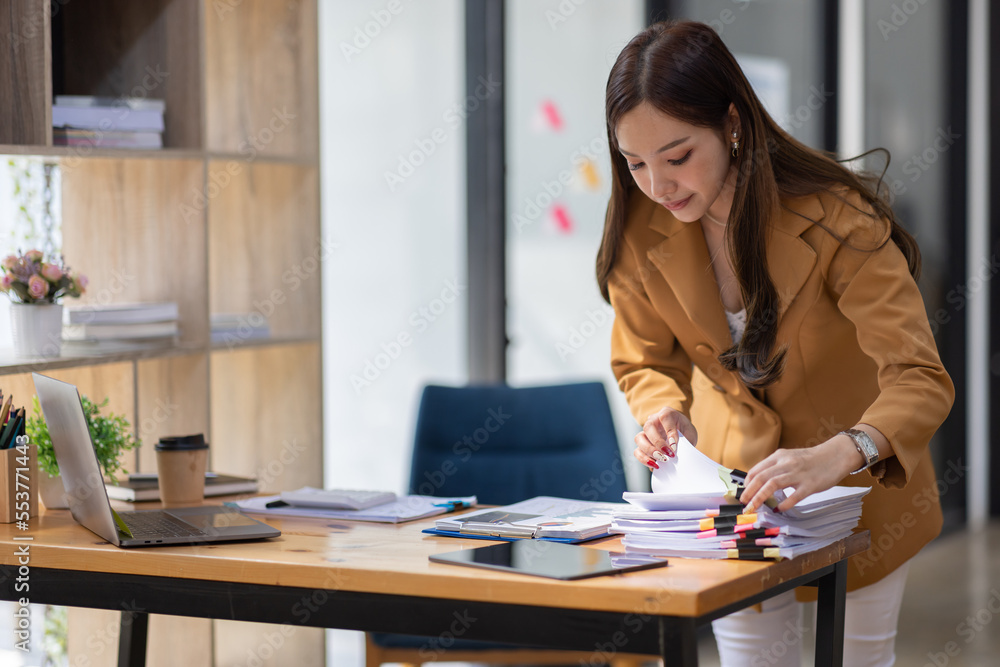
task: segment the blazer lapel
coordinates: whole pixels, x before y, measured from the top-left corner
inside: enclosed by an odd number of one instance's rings
[[[661,207],[656,206],[650,220],[649,228],[667,237],[647,251],[647,259],[659,269],[689,320],[702,336],[718,350],[728,349],[732,344],[728,326],[700,223],[683,223]],[[817,195],[783,201],[779,215],[772,226],[768,246],[768,268],[779,297],[779,319],[787,310],[807,280],[816,263],[815,250],[799,236],[816,222],[824,218],[824,210]]]
[[[787,310],[807,280],[816,263],[816,252],[800,235],[816,222],[822,220],[825,212],[817,195],[810,196],[782,202],[781,212],[772,228],[768,246],[768,269],[779,296],[779,320]]]
[[[732,341],[704,237],[700,223],[686,223],[679,221],[661,207],[657,207],[650,222],[650,228],[666,236],[665,240],[647,250],[647,257],[652,264],[657,266],[690,321],[705,340],[710,341],[717,350],[725,350],[732,346]]]

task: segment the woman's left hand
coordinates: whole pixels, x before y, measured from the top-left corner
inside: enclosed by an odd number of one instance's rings
[[[779,449],[751,468],[748,473],[741,498],[750,512],[758,508],[777,490],[792,487],[796,490],[779,504],[777,510],[782,511],[792,508],[796,503],[812,494],[826,490],[836,485],[858,467],[860,457],[849,436],[838,435],[816,446],[797,449]]]

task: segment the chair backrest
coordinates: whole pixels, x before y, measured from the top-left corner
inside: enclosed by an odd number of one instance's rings
[[[418,413],[409,493],[448,496],[476,495],[482,504],[508,504],[540,495],[578,499],[620,501],[626,488],[624,470],[608,399],[602,382],[588,382],[562,385],[518,388],[502,385],[451,387],[429,385],[424,389]]]

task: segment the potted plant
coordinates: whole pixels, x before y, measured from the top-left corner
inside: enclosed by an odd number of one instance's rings
[[[113,483],[117,483],[117,472],[128,473],[121,465],[120,457],[123,452],[134,449],[142,442],[132,434],[130,423],[122,416],[111,413],[102,415],[100,410],[108,404],[107,398],[100,404],[93,403],[85,396],[81,396],[82,403],[87,424],[100,466],[105,477]],[[39,495],[47,508],[64,508],[68,506],[64,494],[64,490],[48,428],[37,396],[33,396],[33,414],[26,420],[26,433],[37,449],[38,469],[48,474],[39,476]]]
[[[55,261],[46,261],[44,254],[38,250],[30,250],[22,255],[9,255],[0,263],[3,273],[0,283],[0,291],[8,294],[12,301],[11,320],[15,352],[20,356],[46,357],[59,356],[61,348],[62,306],[60,301],[62,297],[78,297],[84,293],[88,282],[86,276],[73,273],[63,262],[62,257]]]

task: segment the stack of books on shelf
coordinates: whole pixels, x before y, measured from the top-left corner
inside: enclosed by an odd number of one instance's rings
[[[758,560],[791,558],[825,547],[851,535],[860,520],[863,496],[871,489],[864,487],[837,487],[809,496],[790,509],[780,512],[774,509],[793,489],[778,492],[762,507],[751,513],[740,500],[745,473],[721,467],[681,437],[676,457],[660,464],[653,477],[653,493],[627,493],[623,496],[631,505],[615,512],[610,531],[623,534],[622,542],[627,555],[635,557],[669,557]]]
[[[136,351],[168,347],[176,344],[179,331],[177,302],[156,303],[144,303],[82,306],[65,308],[62,334],[63,342],[63,353],[71,355],[84,355]]]
[[[152,149],[162,148],[163,140],[165,104],[164,100],[122,97],[116,98],[85,96],[57,95],[52,108],[53,145],[101,148]]]
[[[268,320],[258,312],[245,314],[231,313],[213,313],[210,318],[211,332],[211,343],[222,344],[232,347],[248,341],[266,339],[272,336]]]

